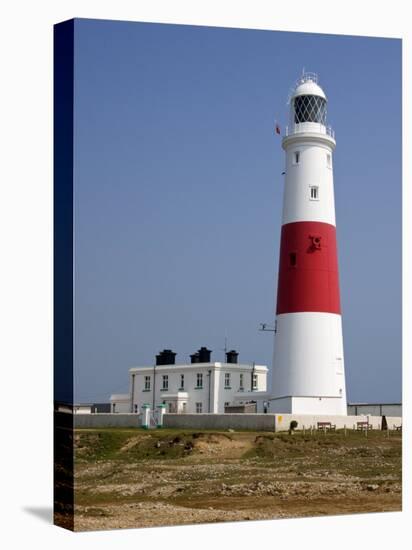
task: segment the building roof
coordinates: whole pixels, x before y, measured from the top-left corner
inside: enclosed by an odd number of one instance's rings
[[[264,365],[256,365],[241,363],[212,362],[211,362],[209,363],[188,363],[164,365],[156,365],[133,367],[129,369],[129,372],[140,372],[146,370],[152,371],[155,367],[156,371],[168,370],[189,369],[195,370],[201,368],[229,369],[236,370],[246,369],[247,370],[254,370],[262,372],[267,372],[269,368]]]
[[[110,397],[110,401],[128,401],[130,398],[129,394],[112,394]]]

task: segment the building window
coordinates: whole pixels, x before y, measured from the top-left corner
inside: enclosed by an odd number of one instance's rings
[[[134,413],[138,413],[138,405],[136,404],[134,404]]]
[[[144,387],[145,391],[150,391],[151,380],[149,379],[152,377],[148,376],[145,376],[145,385]]]
[[[319,200],[319,187],[317,186],[310,186],[310,199],[313,200]]]
[[[332,164],[332,161],[331,154],[328,153],[327,156],[327,167],[330,168],[331,168]]]
[[[196,405],[196,413],[202,413],[202,404],[201,402],[197,402]]]
[[[162,378],[162,390],[168,390],[168,375],[163,375]]]
[[[242,372],[240,375],[239,387],[239,391],[243,391],[244,389],[244,376]]]
[[[182,373],[180,376],[180,385],[179,389],[182,390],[184,389],[184,376]]]
[[[230,402],[225,402],[224,404],[224,408],[228,407],[230,404]]]
[[[295,151],[293,154],[293,164],[299,164],[300,160],[300,153],[299,151]]]
[[[257,374],[253,374],[252,383],[253,390],[259,389],[258,388],[258,376]]]
[[[290,267],[296,267],[297,261],[297,256],[296,252],[291,252],[289,255],[289,263]]]
[[[230,373],[225,373],[224,385],[225,389],[230,389]]]
[[[203,386],[203,374],[201,373],[197,373],[197,379],[196,388],[201,389]]]

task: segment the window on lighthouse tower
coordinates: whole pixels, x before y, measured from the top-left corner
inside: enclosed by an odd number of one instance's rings
[[[330,168],[331,168],[332,164],[331,154],[328,153],[327,156],[327,167]]]
[[[313,200],[319,200],[319,187],[317,186],[310,186],[310,199]]]
[[[326,99],[315,95],[302,95],[296,97],[294,101],[294,108],[295,116],[294,114],[295,123],[314,122],[326,125],[326,116],[327,104]]]

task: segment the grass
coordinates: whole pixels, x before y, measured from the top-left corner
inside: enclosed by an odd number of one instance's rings
[[[401,433],[372,431],[367,434],[355,431],[317,432],[274,433],[268,432],[161,429],[155,430],[106,428],[102,429],[75,429],[75,497],[79,529],[145,525],[172,525],[177,523],[243,520],[246,514],[252,518],[284,517],[367,511],[400,510],[401,506],[401,468],[402,438]],[[149,516],[144,511],[155,503],[169,508]]]

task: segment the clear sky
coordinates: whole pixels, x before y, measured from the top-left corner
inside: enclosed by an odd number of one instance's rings
[[[347,391],[349,401],[401,401],[401,40],[390,39],[91,20],[75,20],[75,401],[107,401],[111,393],[127,391],[129,367],[153,364],[156,352],[171,347],[183,363],[203,344],[213,350],[212,360],[222,360],[226,335],[229,347],[239,350],[239,361],[272,365],[273,334],[258,332],[259,322],[274,322],[282,202],[284,158],[280,137],[273,132],[275,118],[284,130],[288,118],[287,95],[304,68],[317,73],[329,100],[328,121],[336,132],[334,175]]]

